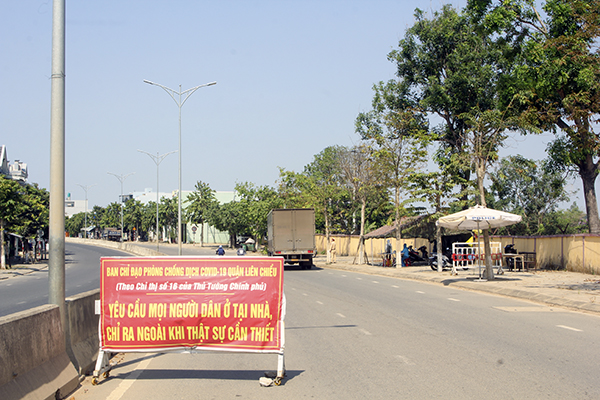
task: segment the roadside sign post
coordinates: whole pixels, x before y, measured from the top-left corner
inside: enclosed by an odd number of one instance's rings
[[[97,310],[100,314],[99,332],[100,348],[92,383],[97,384],[100,375],[109,376],[109,354],[120,352],[194,352],[210,350],[218,351],[278,354],[277,372],[274,382],[277,386],[285,375],[284,360],[284,333],[285,299],[283,291],[283,257],[117,257],[101,259],[101,279],[100,298]]]

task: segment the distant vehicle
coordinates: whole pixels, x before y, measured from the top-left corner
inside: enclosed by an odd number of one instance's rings
[[[107,240],[116,241],[120,241],[121,239],[121,233],[120,229],[108,227],[109,228],[104,228],[103,232],[102,233],[102,239]]]
[[[309,269],[312,267],[314,254],[316,249],[315,240],[315,214],[314,209],[275,209],[270,211],[267,217],[268,229],[268,244],[267,249],[269,256],[282,256],[287,264],[294,264],[298,263],[302,269]]]

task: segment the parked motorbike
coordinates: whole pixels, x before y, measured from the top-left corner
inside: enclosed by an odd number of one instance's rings
[[[416,250],[414,250],[412,246],[409,246],[408,249],[410,265],[416,262],[424,261],[424,260],[419,254]]]
[[[442,255],[442,270],[447,269],[452,269],[451,253],[448,248]],[[437,252],[433,252],[429,258],[428,260],[430,266],[432,270],[437,271],[438,267],[438,256]]]

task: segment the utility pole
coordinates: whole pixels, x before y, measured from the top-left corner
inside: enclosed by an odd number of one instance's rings
[[[84,224],[84,231],[85,239],[87,239],[87,220],[88,200],[88,189],[89,189],[97,184],[89,185],[85,186],[80,184],[76,184],[79,186],[84,190],[85,194],[85,210],[84,219],[85,217]]]
[[[124,175],[123,174],[119,175],[110,172],[106,172],[109,174],[114,176],[120,181],[121,187],[120,201],[121,205],[121,235],[120,242],[123,242],[123,183],[126,178],[135,173],[136,172],[134,172]]]
[[[182,91],[180,84],[178,92],[163,85],[146,80],[144,80],[145,83],[160,87],[174,100],[178,107],[179,111],[179,171],[178,208],[178,255],[182,256],[182,156],[181,123],[181,111],[182,107],[189,97],[197,90],[203,87],[211,86],[216,84],[216,82],[212,82],[204,84]],[[182,99],[183,94],[186,96]]]
[[[53,0],[52,52],[51,89],[51,132],[50,155],[50,198],[49,227],[49,303],[58,305],[63,332],[66,328],[65,279],[65,140],[65,0]]]
[[[157,251],[159,251],[159,237],[158,239],[159,233],[159,166],[166,156],[167,156],[177,151],[172,151],[161,155],[157,152],[156,156],[145,151],[137,149],[139,153],[140,152],[146,154],[154,161],[157,167],[157,185],[156,189],[157,193],[156,198],[157,196],[156,205],[156,233],[157,247]]]

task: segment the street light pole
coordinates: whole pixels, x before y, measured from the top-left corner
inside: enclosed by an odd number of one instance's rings
[[[159,164],[163,161],[165,157],[177,151],[172,151],[161,155],[157,152],[156,156],[148,152],[138,149],[138,153],[139,152],[146,154],[155,162],[157,169],[157,183],[156,192],[157,190],[156,198],[157,196],[156,205],[156,231],[157,251],[159,251],[159,210]]]
[[[120,241],[123,242],[123,183],[126,178],[131,175],[135,173],[135,172],[124,175],[123,174],[119,175],[110,172],[106,172],[109,174],[114,176],[120,181],[121,187],[121,193],[120,197],[121,207],[121,236]]]
[[[85,239],[87,239],[87,219],[88,201],[88,191],[91,187],[96,186],[96,184],[90,185],[85,186],[80,184],[76,184],[79,186],[84,190],[85,194],[85,216],[84,231]]]
[[[182,151],[181,128],[181,109],[183,105],[192,94],[198,89],[203,87],[215,85],[217,82],[212,82],[194,87],[184,91],[181,90],[181,85],[179,85],[179,90],[178,92],[163,85],[146,80],[144,80],[145,83],[162,88],[176,103],[179,109],[179,176],[178,199],[178,255],[182,255],[182,225],[181,216],[182,212],[181,208],[182,200]],[[182,95],[185,95],[184,99],[182,101]]]

